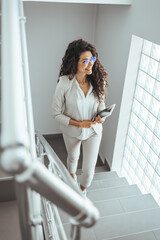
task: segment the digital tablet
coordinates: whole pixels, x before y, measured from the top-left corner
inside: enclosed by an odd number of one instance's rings
[[[116,105],[117,104],[113,104],[107,107],[103,110],[97,113],[93,116],[92,121],[95,121],[96,117],[99,116],[102,118],[107,117],[109,117],[112,113]]]

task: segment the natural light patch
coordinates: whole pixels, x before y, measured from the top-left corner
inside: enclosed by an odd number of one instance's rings
[[[151,193],[159,205],[160,203],[160,46],[149,41],[145,40],[143,42],[137,75],[137,79],[135,89],[132,105],[129,123],[125,145],[123,156],[123,160],[122,164],[121,173],[123,175],[128,179],[129,183],[136,183],[139,187],[143,193]]]

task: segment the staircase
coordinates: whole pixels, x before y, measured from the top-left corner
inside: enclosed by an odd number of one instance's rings
[[[129,185],[126,179],[118,176],[116,172],[106,172],[104,167],[97,167],[95,175],[92,183],[88,190],[87,197],[93,201],[95,205],[99,210],[100,214],[100,219],[94,227],[88,229],[82,228],[81,240],[108,240],[112,239],[119,240],[160,240],[160,209],[151,194],[142,194],[136,185]],[[21,240],[17,207],[12,187],[13,185],[11,178],[8,178],[8,182],[12,190],[12,195],[7,195],[7,187],[3,187],[1,179],[0,191],[1,195],[0,201],[0,240]],[[59,209],[63,224],[68,236],[70,231],[69,217]],[[81,170],[78,170],[78,181],[80,181],[81,175]],[[3,190],[5,194],[5,198],[3,195]]]
[[[104,168],[100,167],[101,168],[96,168],[96,172],[92,184],[88,190],[87,197],[93,201],[95,205],[99,210],[100,214],[100,219],[94,227],[90,229],[82,229],[82,240],[107,240],[111,239],[122,240],[160,240],[160,209],[151,194],[142,194],[136,185],[129,185],[125,178],[120,178],[116,172],[102,172]],[[60,214],[63,220],[64,227],[69,237],[70,226],[68,217],[65,213],[60,210]],[[78,181],[82,177],[78,174]],[[80,171],[77,173],[80,174]]]

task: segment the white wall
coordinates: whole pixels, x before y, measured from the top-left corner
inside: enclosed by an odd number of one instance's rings
[[[155,43],[160,44],[160,33],[159,28],[160,16],[159,12],[160,6],[160,0],[133,0],[133,6],[127,6],[99,5],[98,8],[97,22],[96,33],[96,37],[95,42],[100,56],[109,73],[109,78],[110,86],[108,92],[108,96],[107,103],[116,103],[117,105],[115,111],[111,117],[105,122],[102,142],[100,150],[100,153],[103,158],[107,158],[111,167],[115,140],[121,99],[123,88],[128,57],[131,39],[132,34],[136,35],[154,42]]]
[[[109,74],[109,81],[110,85],[108,92],[107,104],[117,103],[117,105],[113,114],[104,124],[104,129],[100,152],[103,159],[106,158],[111,166],[117,127],[120,106],[124,82],[127,63],[132,33],[133,34],[152,41],[160,45],[160,33],[158,24],[160,21],[160,13],[159,15],[160,4],[160,0],[133,0],[132,6],[103,5],[60,3],[42,3],[24,2],[25,12],[27,19],[27,34],[30,70],[35,126],[40,131],[47,134],[60,132],[59,128],[59,124],[54,121],[50,116],[52,99],[58,76],[61,60],[68,43],[73,40],[81,37],[95,44],[99,53],[99,57],[101,61],[106,68]],[[96,9],[98,10],[96,15]]]
[[[90,42],[94,43],[96,12],[96,5],[86,4],[43,3],[25,2],[24,7],[25,15],[27,19],[26,27],[29,61],[31,84],[33,107],[34,114],[35,128],[45,134],[60,133],[59,125],[51,116],[51,105],[54,92],[58,77],[61,61],[68,44],[75,39],[82,38]]]

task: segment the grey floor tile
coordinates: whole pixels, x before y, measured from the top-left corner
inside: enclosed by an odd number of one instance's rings
[[[160,240],[160,229],[158,229],[154,231],[153,232],[156,238],[156,240]]]
[[[117,199],[111,199],[113,200],[108,200],[96,202],[93,204],[96,206],[100,213],[100,217],[108,216],[117,214],[124,213],[124,210],[121,205],[119,200]]]
[[[155,201],[152,195],[150,194],[145,194],[143,195],[139,195],[131,197],[125,198],[120,199],[120,202],[122,206],[125,211],[125,212],[136,211],[145,209],[154,208],[158,207],[158,205]]]
[[[124,178],[115,178],[114,180],[111,178],[109,179],[102,180],[92,181],[91,186],[87,189],[90,190],[99,189],[103,188],[116,187],[120,186],[129,185],[126,179]]]
[[[79,239],[84,240],[96,240],[96,238],[93,228],[86,228],[82,227],[81,230],[81,238]],[[70,237],[71,228],[71,224],[65,224],[64,225],[63,224],[65,231],[68,238],[68,240],[72,239]]]
[[[124,236],[122,237],[114,238],[114,240],[156,240],[154,233],[151,231],[149,232],[147,232],[136,234]]]
[[[87,195],[89,199],[91,199],[93,202],[102,200],[106,200],[118,198],[123,197],[137,195],[142,194],[136,185],[130,185],[128,186],[123,186],[114,188],[100,189],[88,191]]]
[[[130,214],[122,214],[114,216],[107,217],[100,219],[94,228],[96,235],[97,240],[101,240],[128,235],[147,231],[151,231],[154,229],[160,228],[160,208],[146,211],[129,213]]]

